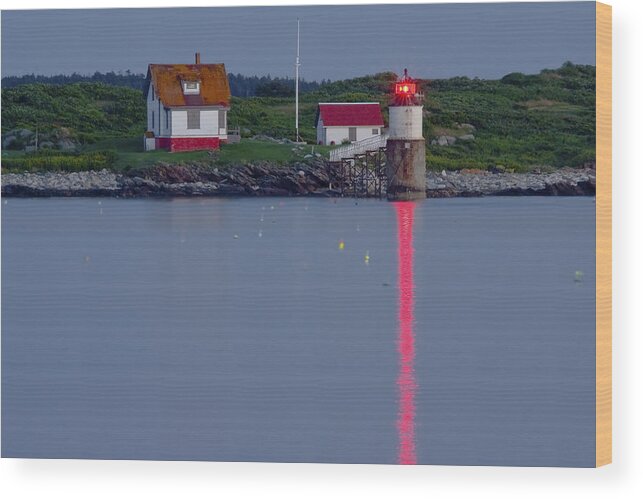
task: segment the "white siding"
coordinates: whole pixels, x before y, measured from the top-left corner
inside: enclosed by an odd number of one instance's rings
[[[389,106],[389,137],[392,139],[409,139],[418,140],[423,138],[422,123],[422,114],[423,106]]]
[[[153,86],[154,85],[150,85],[147,97],[147,130],[154,132],[155,137],[160,135],[159,110],[160,102],[156,97]]]
[[[168,137],[171,133],[172,111],[171,109],[163,109],[163,135]]]
[[[187,129],[187,109],[171,109],[171,135],[174,137],[216,137],[227,138],[227,129],[219,130],[219,112],[225,113],[225,110],[221,110],[206,108],[200,108],[200,129]]]
[[[317,127],[317,143],[320,143],[325,144],[324,136],[324,132],[323,121],[321,117],[321,115],[318,120]]]
[[[349,127],[326,127],[326,145],[330,145],[333,142],[338,145],[344,141],[349,139]],[[382,132],[382,127],[376,125],[372,126],[364,126],[356,127],[356,142],[374,136],[372,130],[377,128],[380,135]],[[319,127],[318,129],[318,140],[323,140],[319,138]]]
[[[156,137],[219,137],[223,139],[227,139],[226,109],[214,109],[210,107],[200,109],[200,129],[187,129],[187,109],[170,108],[166,110],[162,103],[155,94],[153,85],[150,85],[147,97],[147,130],[152,131]],[[224,128],[219,129],[219,113],[224,113],[223,121],[226,125]]]

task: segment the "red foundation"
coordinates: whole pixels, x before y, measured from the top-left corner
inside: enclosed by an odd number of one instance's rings
[[[210,150],[219,149],[220,145],[220,139],[217,137],[156,137],[156,149],[165,149],[171,152],[180,152],[202,150]]]

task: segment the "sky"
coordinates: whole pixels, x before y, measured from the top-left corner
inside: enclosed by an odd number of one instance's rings
[[[400,73],[407,66],[411,76],[434,79],[455,76],[497,78],[514,71],[535,73],[544,68],[554,68],[569,60],[581,64],[595,64],[595,4],[591,2],[537,3],[317,6],[283,7],[242,7],[2,11],[2,76],[36,73],[47,75],[131,70],[136,73],[145,73],[148,63],[191,63],[197,50],[203,62],[224,62],[228,72],[254,75],[293,76],[297,17],[301,23],[301,77],[308,80],[342,79],[385,71]]]

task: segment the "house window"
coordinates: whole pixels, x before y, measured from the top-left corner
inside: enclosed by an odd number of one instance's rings
[[[170,116],[169,109],[165,109],[165,116],[166,128],[169,129],[170,127]]]
[[[372,135],[379,135],[379,130],[378,128],[374,128],[373,130],[372,128]]]
[[[200,129],[200,110],[196,109],[187,110],[187,129]]]
[[[155,127],[155,115],[154,111],[152,111],[151,118],[151,128],[154,129]]]
[[[218,112],[218,123],[219,129],[225,129],[226,127],[226,113],[223,109]]]
[[[357,137],[357,131],[356,127],[350,127],[348,128],[349,136],[349,141],[353,142],[357,140],[356,135]]]
[[[198,94],[200,89],[200,83],[197,81],[184,81],[183,84],[183,88],[184,94]]]

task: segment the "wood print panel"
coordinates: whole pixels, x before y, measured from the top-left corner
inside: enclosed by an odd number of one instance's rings
[[[611,155],[611,90],[611,56],[612,52],[611,37],[611,5],[596,3],[596,58],[597,66],[596,133],[597,177],[596,210],[596,333],[596,467],[611,463],[612,456],[612,383],[611,308],[612,302],[611,279],[612,253],[611,248],[611,170],[612,166]]]

